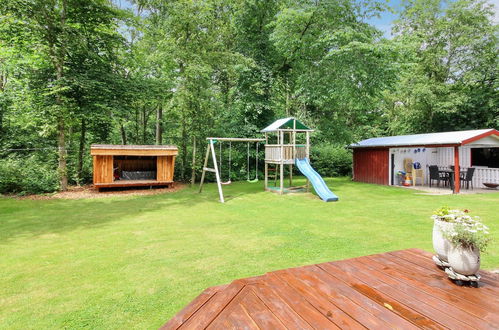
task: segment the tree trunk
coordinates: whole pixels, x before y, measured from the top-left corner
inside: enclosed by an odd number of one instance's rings
[[[163,129],[162,124],[163,111],[162,104],[160,104],[157,109],[156,126],[156,145],[161,145],[162,143],[162,133]]]
[[[185,170],[187,162],[187,133],[186,128],[185,117],[182,123],[182,127],[181,140],[182,138],[181,145],[182,149],[181,166],[181,177],[182,181],[185,181]]]
[[[142,144],[146,144],[147,126],[147,112],[145,106],[144,106],[142,110],[142,122],[143,126],[142,128],[143,132],[142,137]]]
[[[80,139],[79,143],[79,147],[78,162],[77,171],[78,185],[80,185],[83,180],[83,156],[85,144],[86,136],[86,123],[85,118],[82,118],[81,123]]]
[[[121,139],[122,145],[126,145],[127,143],[127,138],[126,131],[124,127],[123,123],[120,123]]]
[[[67,176],[67,151],[65,145],[65,122],[63,116],[61,115],[58,120],[58,151],[59,155],[58,170],[60,181],[60,189],[63,191],[67,190],[68,179]]]
[[[65,111],[62,98],[59,91],[56,96],[56,103],[59,108],[57,130],[58,128],[58,146],[59,156],[58,171],[60,179],[60,189],[63,191],[67,190],[68,179],[67,174],[67,154],[65,136],[66,125],[65,122]],[[65,50],[63,45],[56,46],[54,43],[51,47],[58,47],[54,53],[57,54],[53,61],[55,65],[57,82],[61,82],[64,76]],[[62,10],[60,20],[61,27],[65,28],[66,16],[66,1],[62,0]],[[64,42],[64,31],[60,33]]]
[[[196,171],[195,167],[196,163],[196,137],[193,137],[193,148],[192,157],[191,176],[191,187],[194,186],[196,178]]]

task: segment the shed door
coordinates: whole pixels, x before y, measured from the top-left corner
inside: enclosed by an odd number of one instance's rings
[[[389,153],[388,149],[354,149],[353,159],[354,167],[354,181],[387,185],[389,184]]]

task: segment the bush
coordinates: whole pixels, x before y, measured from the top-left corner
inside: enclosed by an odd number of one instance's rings
[[[342,146],[330,144],[322,144],[311,147],[311,161],[314,168],[319,174],[326,177],[339,176],[347,176],[352,174],[352,155],[351,151]]]
[[[57,172],[52,164],[38,160],[35,156],[24,158],[7,158],[0,160],[0,193],[7,193],[26,194],[52,192],[58,190],[58,181]]]

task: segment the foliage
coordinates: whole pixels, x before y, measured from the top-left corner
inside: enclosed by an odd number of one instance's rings
[[[129,0],[125,9],[120,9],[121,1],[93,0],[8,0],[0,4],[0,157],[22,158],[33,149],[58,150],[58,162],[51,161],[49,171],[58,173],[62,190],[66,184],[85,184],[91,181],[89,146],[93,143],[138,144],[174,144],[179,146],[175,178],[186,182],[201,171],[205,137],[211,136],[256,137],[262,127],[283,116],[295,116],[315,129],[313,137],[314,162],[328,175],[347,174],[348,152],[332,146],[346,145],[363,138],[390,134],[499,127],[497,25],[493,19],[493,8],[483,0],[459,0],[446,3],[442,0],[406,0],[394,28],[395,39],[388,39],[368,21],[388,10],[384,0],[329,0],[315,1],[287,0],[171,0]],[[234,179],[246,176],[245,149],[234,151]],[[43,157],[33,157],[43,168],[51,150]],[[194,167],[192,161],[195,141],[197,146]]]
[[[490,241],[489,234],[489,228],[480,221],[480,217],[461,216],[456,218],[452,221],[455,225],[443,229],[443,236],[447,239],[455,246],[460,246],[467,249],[477,249],[483,252],[485,251]]]
[[[32,194],[50,192],[55,192],[58,188],[58,180],[57,173],[53,170],[54,164],[42,162],[35,156],[24,158],[15,158],[11,157],[0,160],[0,193],[13,193],[22,195],[27,194]]]
[[[352,169],[352,155],[351,151],[342,146],[323,143],[323,144],[311,146],[311,159],[314,169],[318,171],[322,175],[330,177],[343,176],[350,176]]]
[[[465,209],[465,210],[452,209],[447,206],[443,206],[435,211],[431,217],[434,221],[451,222],[451,223],[472,221],[472,217],[468,215],[469,210]]]
[[[405,55],[404,65],[405,69],[400,72],[400,80],[393,91],[386,93],[385,107],[388,115],[390,132],[397,133],[447,131],[488,127],[497,127],[498,110],[497,85],[497,72],[499,55],[497,46],[498,26],[494,22],[494,9],[488,2],[480,0],[459,0],[446,3],[439,0],[416,0],[406,2],[400,18],[395,26],[396,36],[394,42],[399,44]]]

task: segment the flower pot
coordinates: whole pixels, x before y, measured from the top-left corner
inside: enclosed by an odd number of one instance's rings
[[[454,223],[441,221],[439,220],[435,220],[433,230],[433,247],[437,255],[441,261],[448,262],[448,252],[450,248],[451,244],[443,235],[442,232],[452,229]]]
[[[453,270],[457,273],[468,276],[477,274],[480,267],[480,252],[477,248],[472,249],[459,246],[451,246],[448,252],[448,261]]]

